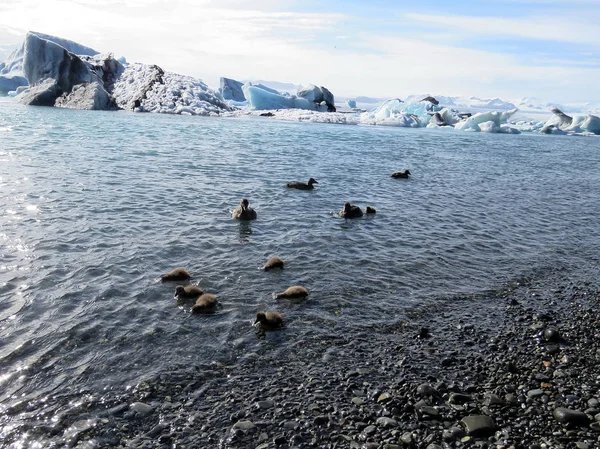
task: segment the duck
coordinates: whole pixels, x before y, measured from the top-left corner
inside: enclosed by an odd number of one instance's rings
[[[309,294],[308,290],[304,287],[296,285],[297,286],[292,286],[288,288],[284,291],[276,294],[276,299],[302,299],[308,296]]]
[[[165,274],[161,275],[161,282],[180,281],[189,280],[191,276],[189,272],[183,267],[179,267],[172,270]]]
[[[189,285],[185,286],[178,285],[175,290],[175,297],[182,298],[186,298],[199,297],[204,294],[204,291],[199,287],[195,285]]]
[[[376,213],[376,209],[370,206],[367,206],[365,210],[365,214],[374,214]]]
[[[281,258],[277,257],[271,257],[264,266],[263,269],[266,271],[276,268],[280,268],[283,269],[284,267],[284,262]]]
[[[410,172],[407,168],[404,172],[396,172],[391,175],[391,177],[396,178],[402,178],[406,179],[410,177],[408,176],[412,174]]]
[[[280,313],[276,312],[258,312],[256,315],[256,320],[254,324],[259,324],[263,330],[269,330],[281,328],[283,327],[283,319]]]
[[[253,220],[257,218],[257,213],[249,205],[248,199],[244,198],[240,201],[240,205],[233,210],[232,214],[232,218],[236,219],[245,220]]]
[[[218,303],[216,296],[208,293],[203,293],[197,300],[194,306],[192,308],[190,312],[200,314],[206,314],[213,313]]]
[[[289,188],[293,188],[301,190],[313,190],[314,188],[313,184],[319,183],[315,180],[315,179],[311,177],[308,181],[307,183],[299,182],[300,181],[295,181],[287,183],[287,187]]]
[[[339,212],[339,216],[343,218],[355,218],[362,217],[363,213],[361,209],[357,206],[352,206],[349,202],[345,202],[344,204],[344,208]]]

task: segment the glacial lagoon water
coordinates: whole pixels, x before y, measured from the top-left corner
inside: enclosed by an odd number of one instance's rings
[[[216,118],[67,110],[18,106],[8,98],[0,98],[0,411],[0,439],[20,423],[36,420],[45,406],[54,411],[84,395],[98,395],[110,388],[128,388],[162,372],[193,364],[209,371],[214,363],[235,363],[268,346],[271,351],[291,351],[309,335],[330,335],[402,320],[408,310],[436,300],[495,289],[534,270],[567,269],[597,280],[600,257],[600,146],[597,138],[532,135],[494,135],[414,129],[293,123],[258,117]],[[187,266],[197,284],[218,296],[222,307],[212,316],[190,315],[190,307],[173,299],[175,284],[161,284],[158,276],[176,266]],[[260,339],[251,321],[258,310],[282,311],[287,327]],[[293,284],[305,285],[312,293],[304,303],[277,302],[273,295]],[[349,221],[335,216],[345,202],[377,208],[377,215]],[[230,212],[246,196],[258,213],[258,220],[248,223],[231,220]],[[287,190],[285,182],[317,178],[315,191]],[[259,269],[274,254],[288,262],[283,271],[264,272]],[[412,179],[391,179],[392,172],[409,168]]]

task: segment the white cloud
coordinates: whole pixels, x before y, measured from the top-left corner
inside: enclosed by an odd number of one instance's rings
[[[300,84],[313,83],[326,86],[339,95],[403,96],[416,92],[437,94],[517,97],[531,95],[562,102],[557,93],[569,100],[583,100],[599,94],[589,80],[598,79],[599,69],[592,67],[571,68],[557,59],[541,61],[546,67],[526,66],[518,55],[500,54],[452,46],[450,36],[430,33],[422,38],[406,39],[396,36],[381,36],[374,32],[354,34],[346,26],[348,17],[341,13],[323,14],[285,11],[285,1],[215,0],[194,1],[152,0],[97,1],[91,0],[23,0],[0,5],[0,37],[8,31],[23,33],[33,30],[70,39],[104,52],[110,51],[131,61],[159,64],[164,69],[201,78],[216,88],[220,75],[240,79],[269,79]],[[411,14],[410,18],[423,22],[458,27],[473,35],[508,33],[515,35],[540,36],[553,30],[551,21],[539,20],[536,27],[527,30],[523,20],[509,23],[504,19],[479,19]],[[321,39],[324,34],[330,38],[328,45]],[[337,37],[338,42],[335,48],[330,41]],[[359,25],[361,18],[352,18]]]
[[[514,36],[524,38],[573,43],[580,44],[599,45],[598,37],[600,33],[600,26],[579,21],[569,20],[564,16],[558,17],[540,16],[521,18],[479,17],[465,16],[444,16],[408,13],[404,14],[407,18],[426,23],[450,27],[460,30],[462,34],[475,33],[480,36]]]

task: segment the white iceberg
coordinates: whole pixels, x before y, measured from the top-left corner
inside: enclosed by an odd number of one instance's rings
[[[466,118],[455,125],[455,129],[464,131],[479,132],[508,133],[516,133],[520,132],[516,128],[512,128],[507,125],[507,120],[519,110],[515,108],[509,111],[499,112],[495,111],[478,113]]]
[[[541,130],[542,133],[551,134],[558,134],[557,129],[568,134],[589,134],[600,135],[600,118],[594,115],[589,114],[575,114],[572,116],[567,115],[558,108],[555,107],[550,110],[554,115],[544,124]]]

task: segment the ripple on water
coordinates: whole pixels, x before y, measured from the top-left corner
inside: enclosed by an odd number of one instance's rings
[[[600,223],[595,208],[600,169],[597,149],[586,140],[537,139],[521,137],[445,134],[398,129],[298,124],[249,119],[231,120],[115,114],[82,114],[76,111],[21,108],[17,128],[3,136],[7,142],[0,154],[0,186],[11,190],[0,198],[0,364],[3,374],[0,408],[11,407],[23,393],[24,409],[37,407],[46,415],[68,413],[66,385],[95,392],[111,386],[134,384],[172,367],[239,361],[266,347],[274,351],[291,351],[309,335],[328,336],[402,319],[407,310],[433,297],[444,297],[492,288],[536,266],[555,263],[598,264]],[[191,315],[189,305],[173,299],[175,283],[160,283],[159,275],[177,266],[186,266],[192,274],[191,282],[218,296],[221,306],[213,316]],[[259,339],[252,322],[257,310],[282,311],[286,321],[286,329]],[[377,215],[349,221],[336,216],[345,201],[377,208]],[[230,219],[230,213],[244,196],[258,212],[258,220],[246,223]],[[311,290],[307,300],[300,302],[275,300],[275,293],[298,283]],[[285,188],[287,181],[317,178],[316,190],[305,192]],[[265,273],[259,268],[274,254],[286,260],[286,269]],[[392,179],[391,172],[409,168],[413,174],[409,180]],[[0,117],[11,117],[0,102]],[[121,132],[107,135],[105,129],[117,129]],[[91,149],[88,142],[102,142]]]

